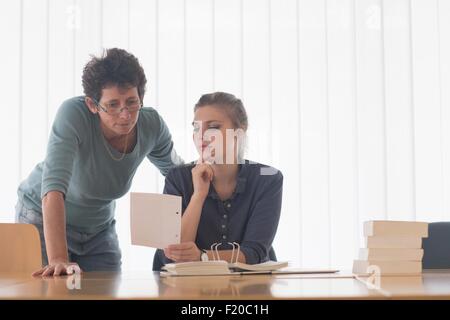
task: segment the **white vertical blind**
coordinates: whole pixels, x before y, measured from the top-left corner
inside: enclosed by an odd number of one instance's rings
[[[446,0],[439,0],[437,3],[439,25],[438,23],[439,39],[439,52],[440,86],[440,93],[441,119],[442,129],[441,127],[442,147],[443,179],[444,219],[448,219],[450,210],[450,197],[447,195],[450,194],[450,166],[447,164],[450,163],[450,90],[446,90],[446,88],[450,88],[450,19],[447,18],[450,16],[450,1]]]
[[[387,219],[437,221],[450,219],[450,33],[450,0],[107,0],[22,0],[3,1],[0,7],[0,62],[5,121],[0,128],[3,144],[0,214],[0,221],[13,221],[17,186],[44,156],[49,129],[57,109],[63,100],[82,93],[81,79],[82,69],[91,54],[99,54],[103,48],[120,47],[129,50],[139,58],[147,74],[148,86],[145,104],[157,108],[170,127],[177,150],[187,162],[195,158],[191,127],[193,105],[202,93],[219,90],[231,92],[242,98],[250,116],[248,158],[275,166],[283,172],[285,178],[282,216],[274,245],[279,259],[305,267],[327,267],[349,268],[362,239],[361,223],[368,219]],[[151,268],[153,250],[129,245],[129,196],[118,200],[116,216],[125,270]],[[134,180],[132,191],[161,192],[165,179],[145,160]]]
[[[334,53],[327,55],[328,102],[329,110],[328,120],[329,130],[329,195],[331,254],[331,265],[345,265],[356,256],[355,245],[360,237],[358,221],[357,167],[356,146],[356,111],[355,60],[354,9],[353,0],[345,1],[328,1],[327,6],[327,50]]]
[[[271,68],[271,120],[272,129],[271,150],[273,165],[284,173],[284,193],[288,190],[298,197],[283,197],[283,217],[279,224],[280,230],[291,230],[291,226],[295,226],[300,230],[300,192],[300,151],[298,138],[299,134],[299,121],[298,76],[299,66],[298,61],[297,12],[298,6],[295,0],[281,2],[271,1],[271,55],[272,59]],[[300,261],[302,238],[300,231],[293,232],[279,232],[276,240],[279,244],[277,254],[287,256],[292,260]],[[252,116],[250,113],[250,125],[253,126]],[[291,170],[289,174],[285,174],[287,170]],[[290,61],[289,65],[284,61]]]
[[[386,187],[387,215],[389,219],[415,219],[414,186],[414,158],[412,106],[411,69],[411,55],[410,18],[409,14],[401,14],[409,12],[409,0],[400,0],[398,1],[386,1],[383,5],[383,12],[384,66],[384,75],[386,146],[386,172],[387,176]]]
[[[3,93],[3,109],[5,113],[5,120],[0,127],[0,135],[5,138],[3,146],[4,150],[1,160],[1,176],[0,189],[2,202],[0,200],[0,218],[5,221],[11,221],[14,217],[14,207],[16,199],[16,187],[22,175],[21,167],[22,137],[22,126],[21,122],[22,118],[22,60],[21,56],[22,46],[22,3],[17,0],[8,4],[7,8],[0,10],[0,38],[2,42],[0,58],[0,69],[4,75],[0,79],[0,87]],[[46,112],[46,106],[41,106],[41,112]]]
[[[47,137],[47,130],[46,126],[47,118],[47,111],[45,106],[47,105],[47,45],[47,5],[31,0],[23,0],[22,5],[22,49],[19,53],[21,56],[21,89],[22,93],[21,100],[21,113],[20,124],[22,128],[21,133],[20,146],[28,145],[28,148],[21,148],[21,154],[20,163],[22,174],[30,172],[37,162],[44,157]]]
[[[271,93],[271,39],[270,35],[271,17],[269,9],[269,0],[244,0],[242,3],[242,89],[241,97],[249,114],[248,143],[249,152],[260,161],[268,163],[271,159],[271,113],[272,108]],[[257,117],[259,121],[252,121],[252,115]]]
[[[436,2],[432,2],[420,0],[411,0],[411,19],[413,23],[411,27],[413,88],[413,112],[415,148],[415,155],[416,218],[422,220],[430,220],[443,219],[443,170],[442,154],[440,80],[439,37],[438,19]]]
[[[75,93],[75,87],[80,88],[81,86],[76,82],[81,82],[79,77],[75,77],[74,54],[75,40],[74,35],[80,31],[81,26],[80,8],[71,0],[49,0],[47,1],[35,1],[39,6],[48,8],[48,43],[41,41],[41,46],[48,46],[48,54],[47,79],[48,85],[48,104],[37,108],[42,112],[47,112],[47,134],[51,126],[56,112],[62,101],[74,95]],[[30,148],[30,144],[26,143],[20,146],[23,149]],[[23,179],[27,176],[28,171],[24,170],[20,178]],[[32,159],[36,162],[42,160],[39,156]],[[86,56],[86,52],[79,52],[80,57]],[[41,61],[35,60],[34,64],[41,64]],[[41,82],[46,80],[43,73]],[[31,75],[28,71],[24,70],[27,76]],[[22,95],[27,95],[26,91],[22,91]],[[76,70],[79,76],[80,71]],[[88,26],[84,26],[82,31]],[[86,31],[85,35],[90,34]],[[84,42],[82,40],[79,45]],[[78,88],[76,92],[80,92]],[[36,125],[41,125],[37,122]],[[83,60],[86,61],[88,57]]]
[[[302,237],[301,256],[302,263],[307,267],[311,264],[328,265],[330,261],[330,222],[329,199],[329,156],[328,113],[327,54],[326,9],[324,0],[308,0],[300,1],[298,14],[299,24],[299,119],[299,145],[301,156],[299,165],[300,169],[301,201],[300,200],[301,226],[299,230]],[[285,153],[283,149],[283,155],[289,156]]]
[[[386,163],[385,112],[383,82],[383,74],[384,64],[382,52],[382,21],[380,0],[362,0],[355,2],[355,43],[356,57],[355,61],[356,85],[356,120],[358,180],[358,227],[365,220],[372,218],[383,219],[387,218],[386,205]]]
[[[214,29],[212,35],[214,43],[213,52],[213,73],[214,91],[219,90],[227,92],[232,92],[238,96],[242,96],[242,39],[242,19],[241,0],[216,0],[212,2],[213,10],[213,14],[212,21]]]

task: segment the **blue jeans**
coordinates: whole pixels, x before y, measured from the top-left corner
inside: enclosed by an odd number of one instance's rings
[[[104,229],[96,233],[87,233],[78,231],[72,226],[66,225],[66,232],[69,260],[71,262],[76,262],[83,271],[121,271],[121,252],[118,239],[115,228],[115,220],[112,220],[110,224]],[[15,218],[16,223],[23,223],[32,224],[36,226],[39,232],[41,242],[42,262],[44,266],[48,264],[43,227],[43,222],[42,213],[25,207],[23,203],[19,200],[16,205],[15,209],[16,213]]]

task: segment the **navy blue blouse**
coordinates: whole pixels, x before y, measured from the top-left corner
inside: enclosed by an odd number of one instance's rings
[[[240,164],[235,191],[229,199],[222,202],[211,183],[209,193],[205,200],[200,219],[195,242],[199,249],[210,250],[213,243],[222,243],[218,250],[228,250],[232,248],[229,242],[236,242],[240,244],[240,249],[245,256],[247,264],[254,264],[276,259],[272,244],[278,226],[282,202],[282,194],[283,176],[281,172],[275,168],[246,160],[244,164]],[[182,210],[184,214],[193,193],[193,184],[191,171],[196,163],[191,163],[171,169],[166,177],[164,190],[164,194],[169,194],[182,196]],[[162,250],[157,250],[154,257],[153,270],[159,271],[163,265],[172,261],[166,258]]]

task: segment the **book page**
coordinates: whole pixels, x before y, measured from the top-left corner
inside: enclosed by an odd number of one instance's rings
[[[130,209],[131,244],[145,246],[161,249],[165,248],[171,244],[179,244],[181,236],[181,197],[172,195],[145,193],[131,193],[130,198],[131,204]]]
[[[230,268],[236,268],[244,270],[253,270],[255,271],[264,270],[268,271],[275,270],[288,266],[288,262],[267,261],[266,262],[258,264],[252,264],[254,265],[237,262],[230,264],[229,265]]]

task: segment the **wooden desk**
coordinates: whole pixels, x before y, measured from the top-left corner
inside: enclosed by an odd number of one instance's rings
[[[160,278],[157,273],[149,272],[119,273],[85,273],[80,276],[67,276],[52,278],[33,278],[29,275],[23,274],[0,274],[0,299],[156,299],[185,299],[194,300],[223,299],[227,300],[246,299],[250,300],[293,299],[378,299],[415,298],[450,299],[450,271],[428,272],[419,277],[382,277],[379,289],[366,284],[367,278],[355,278],[351,274],[325,275],[273,275],[224,276],[176,277]]]
[[[426,270],[419,276],[385,276],[378,278],[380,279],[373,278],[369,280],[365,277],[357,277],[361,282],[365,283],[369,282],[369,288],[373,283],[380,287],[378,290],[389,299],[450,299],[450,270]]]

